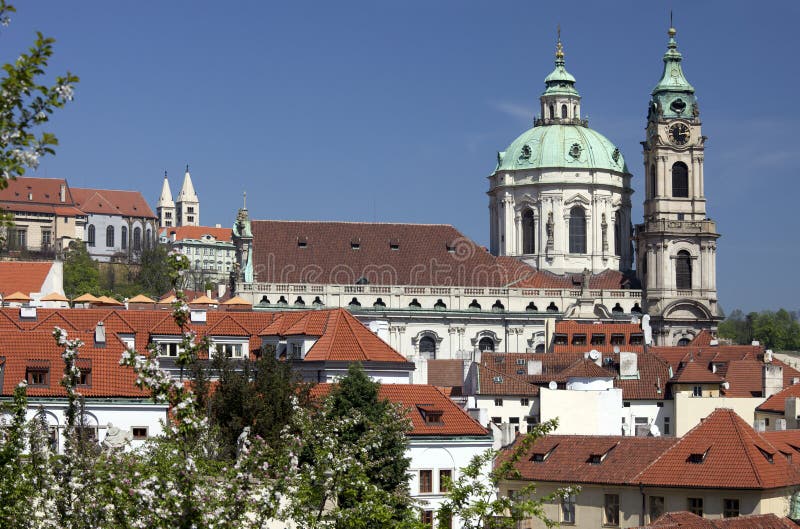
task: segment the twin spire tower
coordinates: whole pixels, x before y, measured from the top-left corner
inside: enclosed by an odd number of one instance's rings
[[[200,226],[200,208],[199,199],[194,189],[188,165],[187,164],[185,172],[182,186],[176,201],[173,201],[167,175],[165,171],[161,194],[157,206],[157,211],[160,227],[195,226]]]

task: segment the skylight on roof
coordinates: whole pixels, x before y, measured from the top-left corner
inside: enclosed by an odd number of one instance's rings
[[[702,464],[705,460],[710,450],[710,446],[703,452],[694,452],[689,454],[686,461],[693,464]]]

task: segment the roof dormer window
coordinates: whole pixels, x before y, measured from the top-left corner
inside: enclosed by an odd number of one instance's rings
[[[443,410],[436,408],[431,405],[419,404],[417,408],[421,415],[426,425],[443,425]]]
[[[530,459],[531,462],[540,463],[545,462],[551,455],[558,446],[558,444],[554,444],[549,450],[541,452],[535,452]]]
[[[705,460],[710,450],[710,446],[703,452],[698,452],[690,453],[687,458],[687,462],[694,464],[702,464]]]

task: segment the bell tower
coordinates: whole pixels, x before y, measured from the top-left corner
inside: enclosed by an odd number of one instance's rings
[[[716,279],[716,241],[719,236],[715,222],[707,218],[703,168],[706,137],[702,135],[700,112],[694,88],[686,79],[681,66],[682,56],[677,48],[675,28],[670,26],[667,50],[663,58],[664,66],[661,78],[651,93],[646,130],[646,140],[642,142],[645,174],[644,222],[636,226],[637,270],[643,287],[644,307],[651,317],[655,341],[660,345],[678,345],[690,340],[702,328],[714,329],[720,318],[717,302]]]

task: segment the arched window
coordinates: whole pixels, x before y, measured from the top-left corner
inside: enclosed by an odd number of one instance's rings
[[[681,338],[677,343],[678,346],[683,347],[687,346],[690,344],[691,340],[688,338],[684,338]]]
[[[428,359],[435,359],[436,347],[435,341],[432,337],[428,336],[423,336],[419,341],[419,353],[421,357]]]
[[[141,249],[141,230],[139,227],[135,227],[133,231],[133,250],[136,251],[140,251]]]
[[[479,340],[478,348],[482,352],[495,352],[495,344],[491,337],[484,337]]]
[[[522,216],[522,234],[523,254],[535,254],[535,223],[533,211],[527,209]]]
[[[112,226],[108,226],[106,232],[106,247],[113,247],[115,243],[115,236],[114,227]]]
[[[689,194],[688,167],[682,162],[676,162],[672,167],[672,197],[682,197],[687,198]]]
[[[305,302],[301,296],[298,296],[294,303],[297,306],[305,306]]]
[[[579,254],[586,253],[586,219],[584,209],[578,206],[574,206],[570,211],[569,238],[569,253],[574,254]]]
[[[146,230],[145,239],[145,248],[150,249],[148,248],[152,248],[152,231],[149,229]]]
[[[123,226],[121,229],[121,249],[123,250],[127,249],[128,244],[128,231],[127,227]]]
[[[492,310],[495,311],[503,311],[505,308],[503,303],[498,299],[492,306]]]
[[[563,119],[567,119],[568,117],[568,110],[566,105],[565,104],[561,106],[561,118]]]
[[[676,288],[684,290],[691,289],[692,287],[692,281],[691,256],[688,251],[682,250],[677,253],[676,266]]]
[[[635,303],[631,310],[631,314],[632,313],[642,314],[642,310],[638,303]]]
[[[539,309],[538,308],[532,300],[526,307],[525,310],[528,312],[538,312]]]
[[[578,118],[577,105],[573,105],[573,118]]]
[[[95,246],[95,226],[91,224],[88,226],[87,233],[87,244],[90,248]]]
[[[653,198],[657,196],[657,186],[656,171],[656,167],[654,163],[650,167],[650,198]]]
[[[374,302],[373,307],[386,307],[386,305],[384,301],[380,297]]]
[[[616,256],[621,256],[622,244],[621,236],[622,232],[621,219],[620,211],[616,211],[614,215],[614,250]]]
[[[620,306],[620,303],[616,303],[616,304],[612,309],[612,313],[617,314],[619,314],[624,313],[624,309]]]
[[[476,310],[481,310],[481,306],[476,299],[473,299],[471,303],[469,305],[469,309]]]
[[[551,105],[549,107],[549,115],[550,119],[554,119],[555,117],[554,107],[555,106]]]

